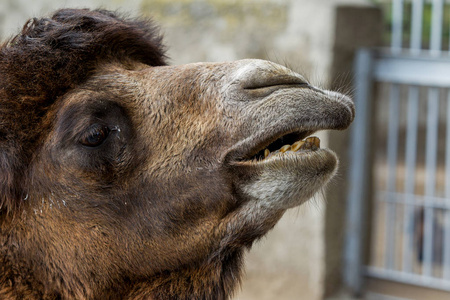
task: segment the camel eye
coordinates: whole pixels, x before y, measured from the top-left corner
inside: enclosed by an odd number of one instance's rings
[[[92,124],[86,131],[82,136],[80,139],[80,143],[85,146],[90,147],[95,147],[99,146],[105,141],[108,136],[110,132],[110,130],[107,126],[99,124]]]

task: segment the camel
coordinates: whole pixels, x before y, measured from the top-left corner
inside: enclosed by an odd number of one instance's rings
[[[0,299],[229,299],[240,282],[245,252],[274,226],[286,210],[303,204],[325,185],[337,171],[338,159],[331,150],[321,148],[319,138],[310,135],[319,130],[344,130],[354,119],[354,105],[347,96],[312,86],[304,77],[283,66],[268,61],[251,59],[219,63],[197,63],[175,66],[169,66],[159,30],[151,21],[125,18],[104,10],[62,9],[47,18],[29,20],[19,34],[2,44],[0,52]]]

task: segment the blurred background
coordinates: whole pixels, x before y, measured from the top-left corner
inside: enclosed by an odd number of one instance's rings
[[[171,65],[202,61],[222,61],[250,58],[268,59],[287,66],[302,74],[315,85],[344,92],[354,97],[358,115],[350,130],[343,132],[319,132],[322,144],[336,151],[341,159],[340,173],[323,193],[301,207],[287,212],[275,229],[253,247],[246,260],[246,273],[241,289],[233,299],[306,299],[450,299],[450,121],[450,54],[449,50],[450,0],[447,0],[202,0],[0,0],[0,37],[4,40],[18,32],[27,19],[50,14],[53,10],[64,7],[113,9],[134,16],[152,17],[161,27],[167,44]]]

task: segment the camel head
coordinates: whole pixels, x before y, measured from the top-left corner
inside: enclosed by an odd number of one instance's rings
[[[142,21],[122,19],[109,11],[61,10],[49,18],[31,20],[19,35],[0,49],[0,115],[0,180],[2,195],[0,199],[0,296],[7,299],[187,299],[226,299],[239,282],[244,251],[273,227],[287,209],[301,205],[323,187],[335,173],[339,161],[332,150],[321,148],[319,138],[310,136],[320,130],[341,130],[347,128],[354,118],[353,103],[347,96],[313,87],[304,77],[283,66],[265,60],[244,60],[220,63],[198,63],[176,66],[166,65],[161,40],[154,27]]]

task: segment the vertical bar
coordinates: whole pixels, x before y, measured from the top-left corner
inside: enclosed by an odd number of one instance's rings
[[[444,257],[443,262],[443,278],[450,281],[450,211],[448,208],[445,213],[444,226],[444,246],[443,253]],[[448,202],[448,197],[447,200]]]
[[[436,55],[440,54],[442,48],[441,43],[442,45],[442,34],[443,20],[444,0],[433,0],[432,5],[432,12],[431,33],[430,46],[431,54]]]
[[[450,16],[450,5],[448,2],[447,5],[448,3],[447,8],[446,16]],[[448,35],[449,41],[449,45],[448,45],[449,47],[447,52],[450,56],[450,29],[449,31],[449,37]],[[449,30],[450,28],[450,23],[449,25]]]
[[[387,194],[388,200],[386,204],[386,231],[385,258],[386,256],[385,265],[386,269],[394,269],[395,261],[395,248],[396,209],[397,203],[395,198],[396,186],[397,154],[398,144],[399,111],[399,86],[395,84],[392,84],[390,93],[389,102],[388,138],[387,145],[387,155],[388,173],[386,178]]]
[[[391,44],[391,48],[392,52],[397,53],[401,52],[402,46],[402,36],[403,32],[402,28],[403,22],[403,0],[393,0],[392,5],[392,27]]]
[[[428,202],[427,196],[432,197],[435,195],[436,177],[437,149],[439,112],[439,88],[429,88],[428,110],[427,114],[426,145],[425,161],[426,167],[425,192],[425,202]],[[433,229],[434,209],[430,206],[426,206],[424,210],[424,219],[423,260],[423,275],[428,276],[432,276],[433,246]]]
[[[370,111],[372,92],[372,71],[373,57],[371,51],[362,49],[358,51],[356,55],[355,66],[355,93],[356,115],[352,127],[350,170],[349,173],[349,195],[347,201],[347,213],[345,255],[345,264],[344,277],[346,284],[354,293],[359,294],[362,289],[362,280],[363,250],[365,231],[365,222],[369,219],[367,215],[368,181],[369,158],[370,134],[371,115]]]
[[[405,164],[406,168],[405,173],[405,189],[404,187],[405,196],[403,228],[403,254],[402,269],[406,272],[412,272],[412,267],[414,243],[414,206],[409,200],[415,200],[410,198],[414,198],[416,159],[417,153],[417,135],[418,125],[419,103],[419,89],[416,85],[409,88],[409,95],[407,113],[408,118],[407,123],[406,143]]]
[[[408,120],[407,129],[405,163],[406,167],[405,184],[405,200],[403,224],[403,246],[402,251],[403,255],[402,267],[402,271],[411,273],[413,270],[414,237],[415,219],[415,206],[407,203],[410,197],[414,197],[416,158],[418,117],[419,99],[419,88],[413,86],[409,88],[408,115]],[[424,0],[413,0],[412,5],[411,31],[410,48],[410,52],[415,55],[420,54],[422,47],[422,34],[423,14]]]
[[[423,14],[423,10],[424,0],[413,0],[412,7],[412,11],[411,32],[410,49],[411,53],[416,54],[420,53],[422,46],[422,30]]]
[[[445,210],[444,229],[444,233],[443,256],[443,278],[446,280],[450,280],[450,209]],[[445,189],[445,193],[446,201],[450,203],[450,90],[447,90],[447,110],[446,143],[445,166],[446,182]]]

